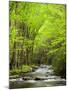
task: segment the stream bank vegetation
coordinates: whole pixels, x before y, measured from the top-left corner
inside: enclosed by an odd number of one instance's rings
[[[9,51],[10,55],[9,59],[10,59],[9,63],[10,67],[10,76],[18,76],[24,75],[30,72],[35,70],[37,68],[42,64],[43,65],[52,65],[52,67],[54,71],[55,74],[62,77],[62,78],[66,78],[66,23],[65,18],[66,20],[66,14],[65,9],[66,11],[66,6],[62,4],[46,4],[36,3],[22,2],[10,1],[9,4],[9,38]]]

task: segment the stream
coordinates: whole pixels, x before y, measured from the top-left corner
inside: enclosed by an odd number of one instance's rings
[[[11,85],[9,85],[11,89],[18,88],[26,88],[39,87],[46,87],[50,86],[48,87],[53,86],[62,86],[66,85],[66,80],[61,78],[62,77],[54,75],[54,73],[51,65],[40,65],[35,71],[31,72],[28,74],[28,78],[26,77],[25,79],[21,77],[14,79],[9,79],[9,84]]]

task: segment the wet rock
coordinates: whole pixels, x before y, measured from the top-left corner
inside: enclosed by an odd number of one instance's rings
[[[47,78],[45,77],[35,77],[34,81],[35,80],[47,80]]]
[[[60,79],[60,77],[54,76],[50,76],[46,77],[35,77],[34,80],[43,80],[54,79]]]
[[[9,79],[10,82],[14,82],[18,79]]]
[[[52,65],[51,65],[47,67],[49,68],[47,69],[52,69]]]
[[[23,79],[22,78],[18,78],[17,81],[23,81]]]
[[[24,77],[21,79],[26,80],[32,80],[32,78],[30,77]]]
[[[38,66],[34,66],[33,69],[38,69],[39,67]]]
[[[9,76],[9,79],[15,79],[20,77],[17,75],[13,75],[15,76]]]
[[[49,76],[45,78],[49,79],[60,79],[60,77],[56,76]]]
[[[40,68],[47,68],[47,65],[42,65],[41,63]]]
[[[33,72],[37,69],[33,68],[32,71]]]

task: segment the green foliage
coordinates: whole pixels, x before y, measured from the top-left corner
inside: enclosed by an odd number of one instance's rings
[[[66,64],[64,60],[58,59],[60,60],[55,60],[53,63],[53,67],[55,74],[62,77],[62,78],[66,78]],[[64,59],[65,59],[65,58],[64,57]]]
[[[63,45],[60,49],[59,51],[58,49],[58,51],[55,56],[56,57],[53,57],[52,65],[53,65],[54,70],[55,74],[60,76],[66,78],[66,54],[65,47]]]
[[[29,72],[33,69],[31,67],[27,65],[23,65],[22,68],[22,72],[24,73]]]
[[[35,65],[44,64],[52,64],[54,68],[55,73],[57,73],[57,75],[60,75],[65,77],[65,68],[66,62],[65,58],[66,52],[65,54],[66,31],[65,32],[66,27],[65,18],[66,18],[65,11],[65,5],[61,4],[44,4],[38,3],[20,2],[16,2],[10,1],[9,6],[9,13],[10,17],[9,19],[10,27],[9,36],[10,56],[10,68],[12,71],[12,73],[16,73],[16,74],[21,72],[26,72],[30,71],[30,65],[35,64]],[[20,69],[19,71],[19,67],[23,67]],[[26,65],[28,66],[23,66]],[[62,71],[62,75],[61,73]]]
[[[10,75],[20,75],[21,73],[25,74],[23,73],[27,73],[31,71],[32,70],[31,66],[25,65],[23,65],[21,69],[14,69],[10,71]]]

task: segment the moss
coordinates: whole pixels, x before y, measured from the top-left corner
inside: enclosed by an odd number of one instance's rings
[[[22,72],[25,73],[32,71],[32,70],[31,66],[25,65],[23,65],[22,68]]]
[[[25,65],[23,65],[21,69],[16,69],[10,70],[10,75],[20,75],[22,73],[27,73],[31,71],[32,71],[32,70],[31,66]]]

